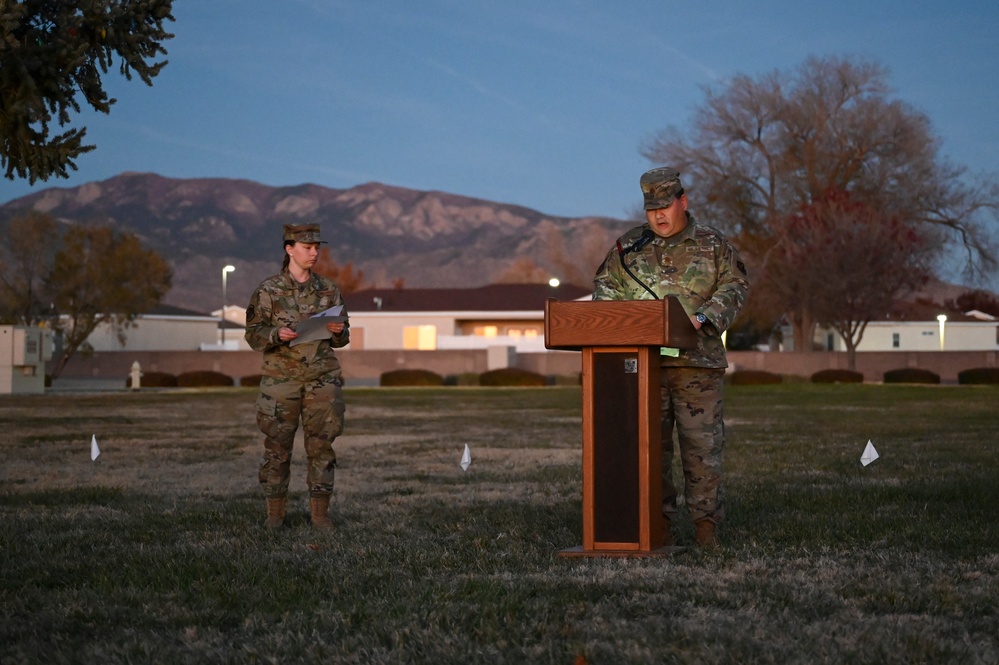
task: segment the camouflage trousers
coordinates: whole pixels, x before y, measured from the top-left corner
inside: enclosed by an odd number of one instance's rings
[[[326,376],[308,383],[264,376],[261,381],[257,405],[257,423],[265,438],[264,445],[265,451],[259,465],[259,481],[266,497],[285,497],[289,487],[291,458],[296,433],[300,420],[303,428],[305,452],[308,461],[307,484],[311,496],[329,495],[333,492],[336,458],[332,441],[343,432],[345,408],[339,378]]]
[[[688,512],[692,520],[708,519],[719,524],[724,516],[722,497],[722,456],[725,440],[722,400],[724,370],[688,367],[663,367],[661,374],[662,425],[663,501],[664,516],[672,520],[676,514],[678,493],[672,470],[674,456],[673,433],[675,427],[684,481],[684,497]]]

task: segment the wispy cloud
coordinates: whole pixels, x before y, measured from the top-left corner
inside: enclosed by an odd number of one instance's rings
[[[506,107],[532,119],[538,123],[550,129],[559,129],[559,124],[543,114],[538,113],[509,96],[501,93],[473,77],[460,72],[451,66],[429,57],[413,54],[418,58],[432,67],[452,78],[487,99],[498,102]]]
[[[225,145],[165,133],[147,125],[119,122],[117,128],[141,137],[149,141],[160,145],[178,147],[195,154],[211,155],[225,158],[234,164],[250,164],[265,165],[270,168],[276,167],[285,170],[292,170],[313,176],[325,176],[350,184],[378,179],[371,174],[344,169],[339,169],[306,161],[283,159],[278,155],[269,152],[242,150]]]

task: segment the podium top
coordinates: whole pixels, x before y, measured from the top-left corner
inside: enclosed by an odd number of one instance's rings
[[[583,347],[608,346],[654,346],[690,349],[697,347],[697,332],[677,299],[671,296],[660,300],[559,301],[549,298],[545,305],[545,346],[549,349],[577,350]]]

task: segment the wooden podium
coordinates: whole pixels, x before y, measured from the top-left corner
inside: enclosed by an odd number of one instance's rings
[[[583,545],[559,552],[560,556],[646,556],[666,554],[678,548],[663,548],[664,528],[662,508],[660,347],[695,348],[698,334],[676,298],[657,300],[609,301],[558,301],[550,298],[545,305],[545,348],[582,351],[583,420]]]

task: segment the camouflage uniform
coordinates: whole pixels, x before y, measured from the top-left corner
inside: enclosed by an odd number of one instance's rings
[[[260,463],[259,480],[267,497],[282,497],[287,494],[294,437],[301,418],[308,464],[307,483],[311,496],[328,496],[333,492],[336,455],[331,442],[343,432],[345,407],[340,380],[341,369],[333,348],[345,346],[349,341],[349,328],[330,338],[291,346],[277,338],[280,327],[295,328],[300,320],[344,302],[339,290],[328,278],[313,273],[305,283],[299,284],[286,269],[263,281],[252,296],[247,311],[246,340],[252,349],[263,352],[262,378],[257,403],[257,423],[265,438],[265,453]]]
[[[694,521],[709,520],[717,524],[725,517],[722,499],[722,455],[725,438],[722,408],[722,383],[727,362],[721,332],[729,327],[745,302],[750,287],[746,270],[736,251],[717,230],[696,223],[686,212],[687,226],[679,233],[665,238],[656,236],[639,250],[624,253],[623,258],[635,279],[623,268],[620,248],[630,248],[651,225],[646,224],[633,228],[622,236],[599,268],[594,279],[594,300],[638,300],[654,297],[634,279],[640,280],[658,297],[675,296],[688,315],[702,314],[707,318],[698,332],[698,347],[661,356],[662,436],[664,490],[664,515],[671,520],[677,511],[677,490],[672,477],[673,430],[676,425],[684,480],[684,493],[689,514]],[[677,174],[672,193],[678,198],[683,193]],[[658,207],[646,194],[646,209]]]

